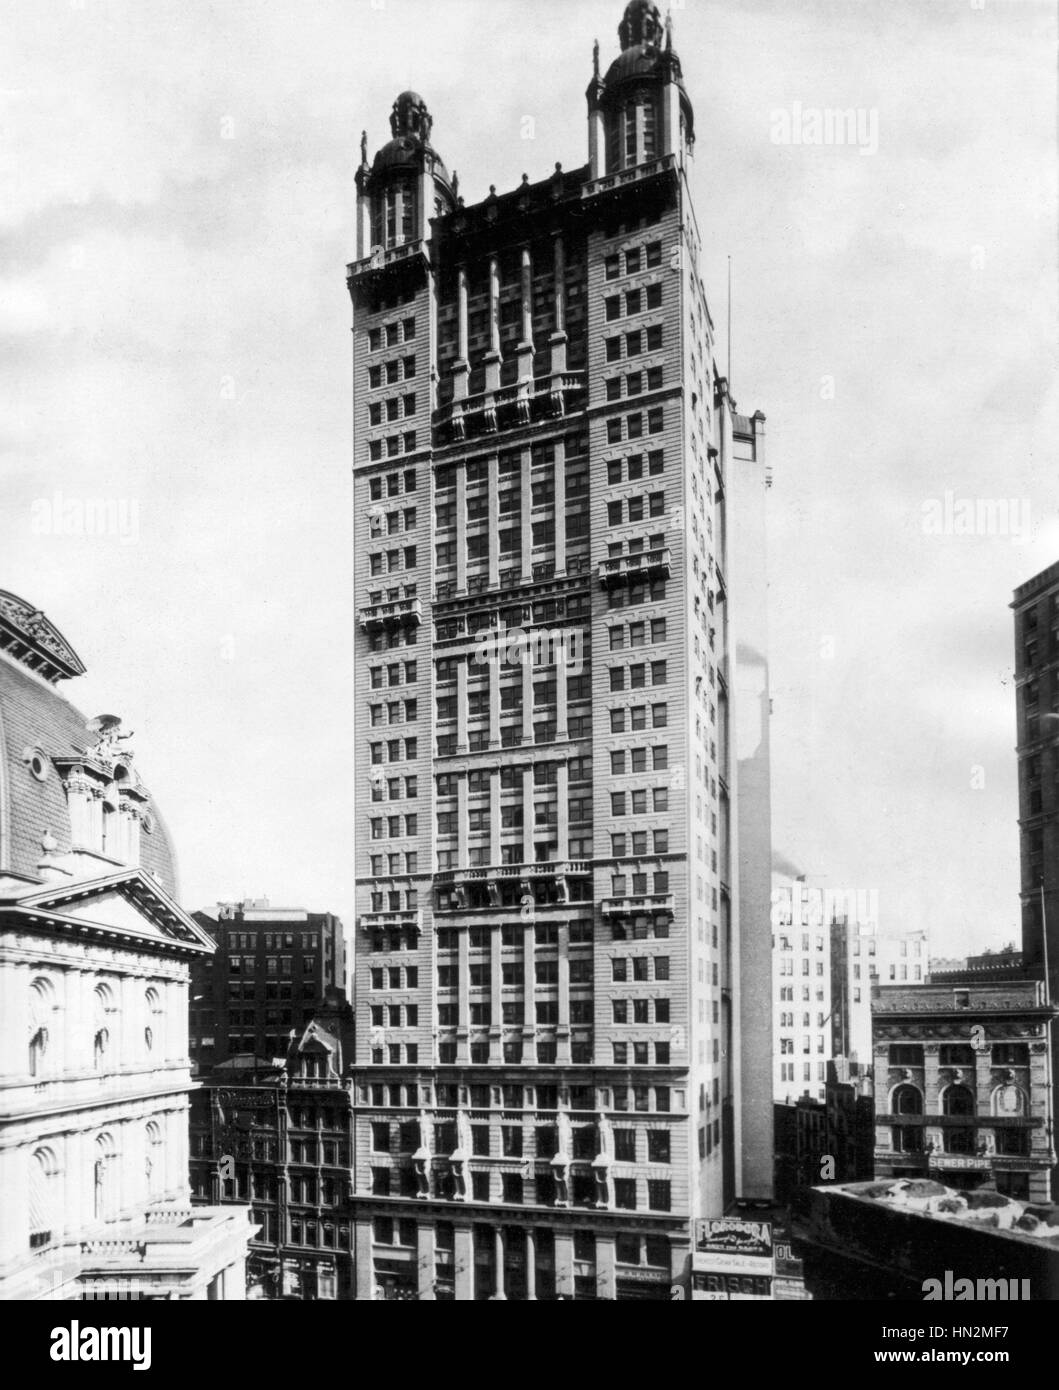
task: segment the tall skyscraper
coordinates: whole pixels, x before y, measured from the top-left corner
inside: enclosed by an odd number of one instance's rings
[[[1011,606],[1015,614],[1015,659],[1020,848],[1020,894],[1022,913],[1022,954],[1026,973],[1046,979],[1049,1001],[1059,1001],[1059,561],[1016,588]],[[1051,1028],[1051,1076],[1059,1075],[1059,1035]],[[1054,1201],[1059,1190],[1059,1168],[1053,1168],[1051,1178]]]
[[[772,1196],[770,872],[764,417],[739,415],[714,355],[714,330],[699,272],[700,245],[690,182],[696,121],[670,27],[649,0],[633,0],[620,22],[621,54],[603,71],[597,44],[588,92],[588,164],[466,206],[433,144],[433,117],[414,91],[394,102],[390,141],[357,171],[357,260],[347,268],[354,328],[357,681],[356,1165],[358,1298],[669,1298],[671,1283],[691,1281],[696,1220]]]
[[[1043,971],[1047,959],[1052,999],[1059,997],[1059,562],[1018,587],[1014,593],[1017,706],[1017,749],[1019,764],[1019,816],[1021,859],[1021,892],[1024,960],[1028,969]]]

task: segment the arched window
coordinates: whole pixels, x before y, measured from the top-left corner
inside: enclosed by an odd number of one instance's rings
[[[975,1115],[975,1095],[969,1087],[957,1083],[945,1088],[941,1098],[943,1114],[947,1116],[962,1117]],[[943,1131],[943,1144],[946,1152],[957,1154],[970,1154],[975,1151],[976,1137],[975,1129],[970,1126],[947,1126]]]
[[[49,1042],[49,1025],[55,1006],[55,993],[51,982],[42,976],[32,982],[30,989],[29,1032],[29,1053],[28,1062],[30,1075],[36,1077],[43,1074]]]
[[[144,1039],[146,1052],[152,1052],[162,1016],[162,1006],[160,992],[152,986],[145,991],[145,1000],[148,1016],[148,1023],[144,1030]]]
[[[997,1116],[1008,1117],[1025,1116],[1028,1112],[1027,1098],[1024,1089],[1011,1082],[1006,1082],[995,1089],[992,1094],[991,1101],[992,1113]]]
[[[29,1243],[31,1250],[50,1245],[59,1233],[57,1227],[60,1215],[59,1188],[60,1171],[56,1155],[50,1148],[42,1147],[35,1151],[32,1157],[29,1187]]]
[[[164,1171],[163,1167],[162,1130],[157,1122],[151,1120],[146,1127],[146,1145],[145,1168],[147,1193],[149,1198],[157,1197],[162,1191]]]
[[[950,1085],[945,1090],[942,1097],[943,1114],[953,1116],[968,1116],[975,1114],[975,1100],[974,1095],[968,1087],[961,1085]]]
[[[111,1047],[111,1023],[116,1011],[116,1003],[114,991],[108,983],[100,982],[94,988],[95,1013],[94,1062],[96,1070],[103,1070],[109,1056]]]
[[[30,1038],[29,1053],[29,1070],[31,1077],[35,1078],[44,1074],[44,1058],[48,1045],[48,1032],[46,1028],[40,1027],[34,1031]]]
[[[97,1137],[95,1148],[94,1179],[94,1215],[96,1220],[103,1221],[111,1219],[116,1215],[117,1150],[112,1134],[104,1132]]]
[[[892,1113],[904,1115],[919,1115],[923,1113],[923,1096],[917,1087],[905,1084],[897,1087],[893,1093],[892,1104]]]

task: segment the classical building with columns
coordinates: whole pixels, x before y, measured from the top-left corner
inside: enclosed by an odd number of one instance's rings
[[[467,205],[433,143],[433,118],[420,95],[406,91],[393,103],[390,140],[369,160],[367,135],[357,176],[357,258],[348,268],[354,347],[356,566],[356,1254],[358,1298],[669,1299],[673,1283],[690,1284],[693,1221],[772,1197],[769,788],[764,416],[740,414],[715,360],[691,187],[695,117],[671,30],[650,0],[633,0],[620,20],[620,54],[604,69],[596,46],[588,95],[588,162]]]
[[[188,1173],[188,982],[191,962],[213,951],[213,942],[177,904],[174,855],[163,821],[135,767],[129,738],[114,715],[86,720],[55,688],[85,670],[72,648],[44,615],[11,593],[0,592],[0,1299],[244,1298],[245,1260],[251,1228],[248,1209],[191,1209]]]

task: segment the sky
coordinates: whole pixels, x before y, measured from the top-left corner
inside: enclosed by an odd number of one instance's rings
[[[434,115],[433,139],[469,202],[587,160],[585,98],[595,37],[605,65],[618,53],[616,0],[224,0],[4,0],[0,18],[0,584],[44,609],[84,659],[89,674],[64,689],[84,713],[117,712],[136,735],[137,762],[175,838],[186,907],[246,896],[353,916],[353,546],[350,312],[344,265],[355,257],[355,174],[362,128],[373,151],[386,140],[393,97],[414,86]],[[720,358],[726,364],[728,256],[732,256],[732,390],[742,411],[767,415],[774,845],[778,862],[826,886],[878,891],[882,927],[928,929],[936,955],[994,948],[1019,935],[1012,589],[1059,558],[1057,374],[1056,8],[1046,0],[688,0],[672,7],[675,40],[696,112],[695,197]],[[106,503],[103,533],[77,534],[78,508]]]

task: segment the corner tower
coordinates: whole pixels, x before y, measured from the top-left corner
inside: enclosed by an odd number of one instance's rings
[[[694,143],[694,111],[684,83],[681,62],[673,46],[672,20],[663,21],[657,6],[650,0],[630,0],[618,30],[622,51],[601,78],[598,42],[594,50],[594,74],[588,89],[590,178],[619,173],[664,155],[676,155],[678,167],[683,167]]]
[[[357,197],[357,258],[367,257],[372,251],[391,252],[429,238],[431,218],[452,210],[455,205],[453,183],[444,164],[430,142],[433,121],[424,100],[417,92],[407,91],[396,97],[390,116],[391,140],[376,153],[373,163],[369,164],[367,132],[362,135],[361,162],[356,175]]]

